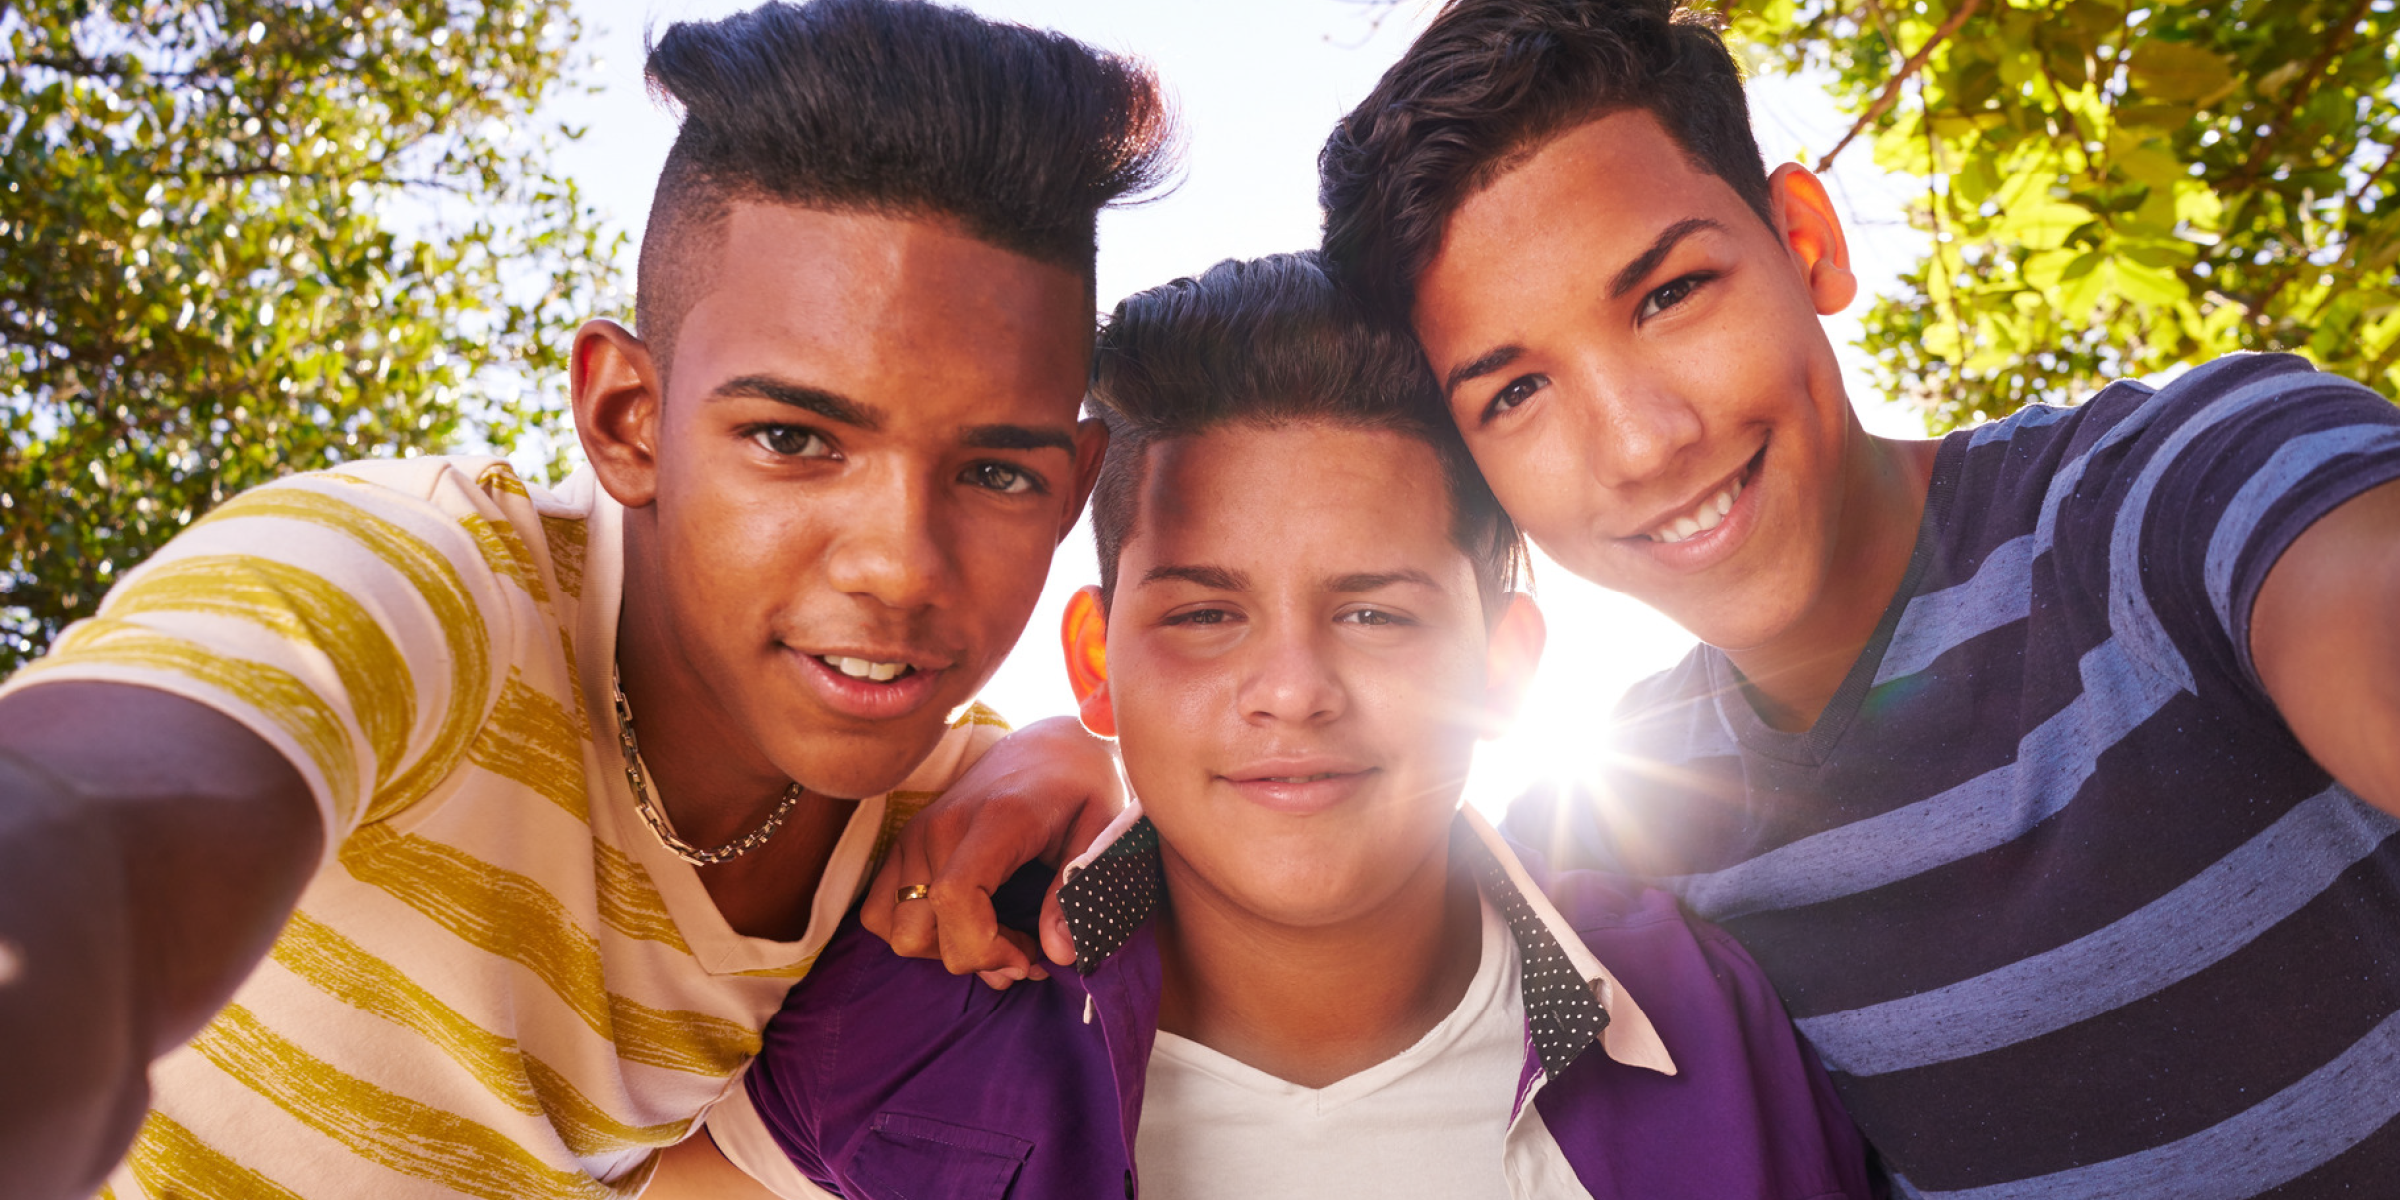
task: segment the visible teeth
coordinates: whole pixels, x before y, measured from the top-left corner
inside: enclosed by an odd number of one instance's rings
[[[1268,781],[1280,783],[1303,783],[1317,781],[1333,777],[1333,773],[1329,772],[1305,776],[1283,777],[1269,777]]]
[[[1673,519],[1648,535],[1651,541],[1663,544],[1673,544],[1715,528],[1729,512],[1742,489],[1742,482],[1737,478],[1726,488],[1715,495],[1702,501],[1689,514]]]
[[[820,656],[820,660],[849,677],[868,679],[879,682],[891,680],[909,672],[912,668],[903,663],[884,663],[843,656]]]

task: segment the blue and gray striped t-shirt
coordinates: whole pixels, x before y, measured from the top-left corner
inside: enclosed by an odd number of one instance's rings
[[[1562,858],[1657,877],[1738,938],[1765,968],[1905,1196],[2116,1200],[2400,1194],[2400,842],[2400,823],[2349,795],[2301,749],[2264,694],[2248,654],[2249,607],[2274,560],[2310,523],[2367,488],[2400,478],[2400,411],[2376,394],[2284,356],[2235,356],[2195,370],[2161,390],[2120,382],[2075,409],[2037,408],[1945,440],[1912,564],[1875,636],[1814,729],[1783,734],[1757,720],[1726,657],[1708,647],[1628,695],[1599,812],[1534,795],[1511,814],[1511,833]]]

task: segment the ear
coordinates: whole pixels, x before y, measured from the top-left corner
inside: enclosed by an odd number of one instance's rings
[[[1547,637],[1546,620],[1532,598],[1523,592],[1513,592],[1506,595],[1506,608],[1487,638],[1486,707],[1489,720],[1486,736],[1498,736],[1515,717],[1537,668]]]
[[[1074,464],[1075,479],[1072,505],[1063,514],[1056,538],[1062,543],[1071,532],[1089,500],[1108,447],[1109,436],[1106,424],[1096,419],[1085,418],[1078,423],[1075,435]]]
[[[1117,735],[1108,687],[1106,651],[1106,615],[1097,586],[1085,586],[1070,597],[1062,625],[1062,641],[1070,685],[1078,702],[1082,724],[1095,736],[1111,739]]]
[[[1818,314],[1829,315],[1844,309],[1855,297],[1859,286],[1850,268],[1846,239],[1839,217],[1820,179],[1797,163],[1786,163],[1770,175],[1769,188],[1777,224],[1807,285]]]
[[[575,337],[571,367],[572,404],[578,437],[602,487],[628,508],[646,507],[656,496],[658,465],[657,453],[663,390],[646,344],[613,320],[595,319],[582,324]]]

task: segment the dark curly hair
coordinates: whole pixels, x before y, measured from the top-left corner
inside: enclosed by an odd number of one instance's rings
[[[1498,616],[1497,598],[1516,585],[1525,555],[1520,535],[1481,476],[1442,402],[1439,388],[1406,329],[1374,320],[1329,279],[1314,252],[1221,262],[1198,276],[1182,278],[1124,299],[1105,323],[1095,353],[1088,407],[1109,428],[1111,440],[1090,504],[1105,603],[1113,599],[1119,555],[1134,524],[1148,450],[1154,444],[1230,426],[1315,422],[1400,433],[1430,446],[1444,473],[1452,511],[1451,539],[1472,562],[1487,616]]]
[[[1176,143],[1172,113],[1147,65],[1095,50],[1063,35],[999,22],[920,0],[772,1],[722,20],[676,23],[653,41],[645,69],[650,89],[682,110],[681,126],[662,172],[642,245],[638,272],[637,329],[663,362],[701,281],[693,276],[732,203],[758,201],[896,216],[946,218],[980,241],[1093,278],[1097,210],[1158,184],[1172,170]]]
[[[1447,220],[1463,202],[1562,132],[1615,112],[1637,109],[1651,113],[1697,168],[1721,177],[1771,226],[1768,180],[1750,126],[1740,73],[1710,16],[1673,0],[1452,0],[1360,105],[1339,122],[1320,155],[1320,201],[1325,211],[1324,252],[1329,269],[1382,313],[1404,319],[1413,307],[1415,283],[1439,251]]]

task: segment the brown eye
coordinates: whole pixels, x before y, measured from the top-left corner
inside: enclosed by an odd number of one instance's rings
[[[1038,482],[1031,473],[1007,463],[981,463],[968,468],[964,478],[970,485],[1003,494],[1016,494],[1039,490]]]
[[[1505,385],[1493,398],[1484,411],[1482,419],[1487,422],[1522,405],[1549,382],[1545,376],[1536,374],[1520,377]]]
[[[767,452],[782,457],[826,457],[832,454],[831,448],[824,438],[812,431],[801,427],[779,425],[759,428],[750,434],[752,440]]]
[[[1692,274],[1674,279],[1654,290],[1644,298],[1639,314],[1640,319],[1647,319],[1674,307],[1684,301],[1703,284],[1714,277],[1702,274]]]

